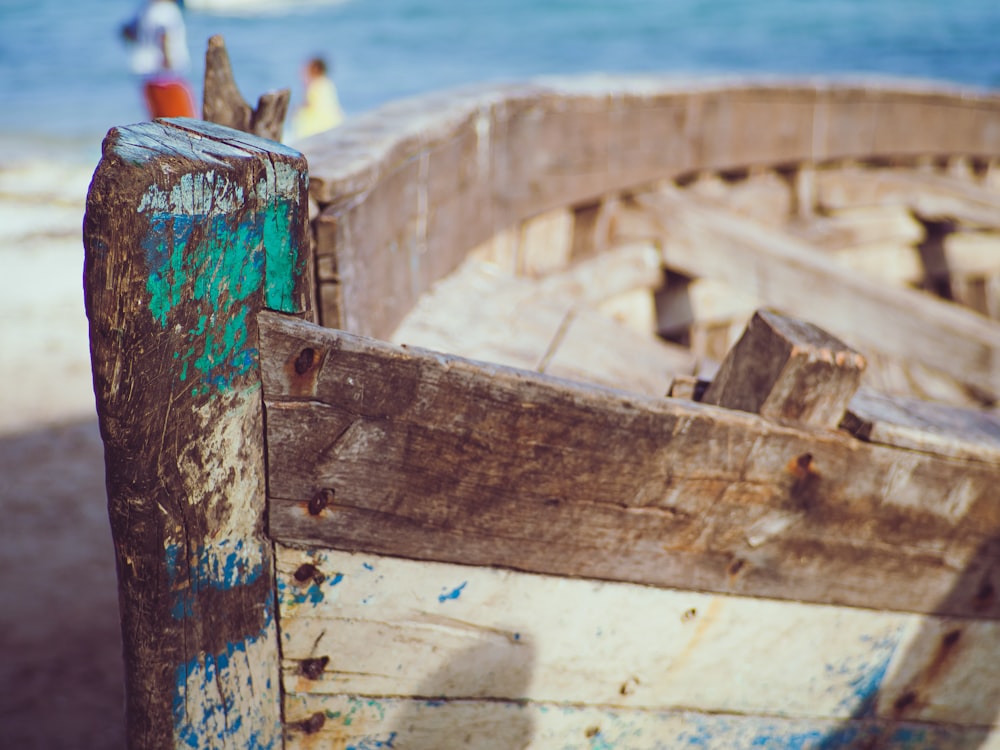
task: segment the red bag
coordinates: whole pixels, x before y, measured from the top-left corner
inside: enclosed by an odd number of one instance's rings
[[[187,82],[180,78],[161,78],[148,79],[144,85],[144,93],[148,110],[152,119],[163,117],[197,117],[193,94]]]

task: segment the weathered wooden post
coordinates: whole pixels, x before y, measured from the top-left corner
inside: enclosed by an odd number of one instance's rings
[[[290,98],[290,89],[283,89],[264,93],[259,97],[257,107],[253,108],[242,96],[236,84],[230,61],[222,35],[214,35],[208,41],[203,91],[203,116],[205,120],[277,141],[281,140]]]
[[[294,313],[306,310],[307,174],[305,159],[296,152],[253,136],[195,120],[168,120],[111,130],[90,189],[84,226],[86,303],[89,318],[95,391],[105,449],[109,510],[116,551],[126,668],[128,744],[133,748],[268,748],[281,746],[279,660],[274,595],[273,551],[264,533],[265,473],[256,315],[263,308]]]

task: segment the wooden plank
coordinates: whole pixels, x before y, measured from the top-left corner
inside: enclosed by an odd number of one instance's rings
[[[941,142],[964,154],[995,154],[996,99],[952,88],[903,93],[884,86],[798,85],[736,81],[679,84],[676,79],[590,77],[541,81],[520,85],[474,87],[395,102],[308,142],[312,195],[322,209],[317,255],[335,255],[342,274],[340,295],[323,295],[325,300],[345,307],[325,309],[321,317],[357,333],[387,338],[417,298],[430,284],[456,267],[466,253],[499,232],[541,212],[593,204],[616,191],[696,171],[801,163],[837,157],[863,157],[904,142],[917,153],[942,152]],[[906,106],[924,118],[948,118],[951,128],[915,129],[895,115]]]
[[[943,240],[942,266],[933,266],[928,269],[928,273],[958,276],[990,276],[1000,273],[1000,232],[954,232],[946,235]]]
[[[738,214],[772,227],[783,227],[792,215],[793,203],[793,192],[789,181],[772,171],[757,171],[737,176],[724,177],[717,173],[705,174],[685,188],[690,192]]]
[[[662,396],[674,375],[694,373],[695,358],[688,348],[666,343],[649,332],[643,334],[620,322],[600,313],[582,307],[570,311],[545,357],[536,370],[560,377],[600,385],[649,396]]]
[[[84,227],[86,296],[96,397],[105,451],[109,507],[119,578],[126,671],[128,742],[132,748],[271,747],[281,742],[272,544],[264,533],[265,475],[256,314],[262,308],[301,313],[309,294],[302,281],[308,257],[306,165],[302,155],[273,142],[194,120],[172,120],[111,129],[91,186]]]
[[[862,443],[835,431],[804,431],[748,414],[677,400],[647,398],[368,340],[268,314],[260,318],[267,410],[271,534],[283,542],[656,585],[913,611],[932,610],[954,586],[964,592],[947,601],[947,612],[998,618],[1000,583],[956,582],[955,571],[967,565],[984,539],[1000,530],[1000,514],[994,501],[996,466]],[[328,489],[336,500],[328,509],[310,513],[310,500]],[[293,366],[309,350],[312,366],[300,374]]]
[[[691,358],[647,335],[637,334],[585,308],[632,289],[649,289],[662,281],[659,253],[649,245],[620,248],[576,263],[564,270],[535,279],[517,278],[494,265],[471,258],[422,297],[394,334],[393,341],[449,352],[472,358],[532,370],[545,369],[572,377],[645,393],[656,384],[655,393],[662,393],[666,376],[676,367],[686,371]],[[595,337],[589,349],[581,339],[589,329]],[[600,346],[607,347],[602,356]]]
[[[931,722],[960,734],[962,726],[999,726],[1000,684],[993,678],[992,655],[1000,646],[1000,623],[832,607],[559,578],[491,569],[331,551],[299,551],[278,546],[278,570],[286,709],[291,721],[307,721],[313,712],[347,703],[351,695],[379,701],[410,696],[452,706],[489,702],[538,708],[560,705],[574,712],[574,725],[599,711],[617,713],[635,727],[666,730],[667,725],[648,721],[655,712],[741,717],[749,729],[780,717],[783,722],[819,725],[831,734],[863,716],[869,729],[891,730],[897,722]],[[398,731],[401,747],[407,738],[396,718],[371,712],[356,718],[368,733]],[[326,732],[346,731],[339,717],[327,714]],[[545,726],[532,723],[535,742],[550,736]],[[935,671],[935,651],[949,658]],[[901,700],[919,685],[919,700]]]
[[[646,337],[658,330],[656,302],[654,294],[650,289],[637,289],[608,298],[600,303],[595,307],[603,315]]]
[[[679,275],[672,275],[664,287],[656,292],[657,324],[659,332],[668,334],[682,331],[696,323],[726,322],[735,319],[748,319],[760,305],[759,301],[727,283],[707,278],[690,279]]]
[[[842,209],[851,207],[897,205],[906,206],[922,218],[937,221],[953,220],[970,226],[994,229],[1000,228],[1000,197],[996,193],[968,181],[940,174],[897,169],[856,169],[821,170],[817,174],[817,190],[820,205],[828,209]]]
[[[924,400],[887,395],[868,390],[861,390],[852,399],[845,424],[847,429],[866,440],[913,450],[928,451],[942,455],[1000,463],[1000,419],[996,413],[957,408]]]
[[[901,722],[882,725],[864,721],[829,722],[768,717],[704,714],[691,711],[633,711],[574,706],[494,701],[460,701],[339,696],[297,696],[289,700],[289,714],[300,728],[291,731],[286,746],[290,750],[330,747],[367,748],[404,747],[410,750],[430,750],[459,746],[469,750],[579,748],[626,748],[630,750],[659,750],[683,747],[737,749],[766,747],[817,750],[860,750],[871,747],[890,747],[896,750],[997,750],[1000,746],[1000,732],[977,727],[949,727]]]
[[[849,271],[857,273],[877,283],[897,286],[918,288],[924,283],[926,276],[926,268],[922,254],[916,246],[893,241],[843,248],[831,253],[830,258]]]
[[[461,354],[469,358],[534,370],[544,358],[572,306],[571,302],[539,294],[534,283],[502,272],[491,264],[470,259],[418,300],[391,337],[396,343]]]
[[[925,236],[924,227],[904,205],[892,205],[856,206],[832,210],[821,216],[814,216],[807,220],[798,220],[786,224],[787,231],[813,245],[829,250],[835,250],[878,243],[892,242],[902,245],[919,243]]]
[[[661,238],[666,265],[684,274],[720,279],[758,298],[762,303],[813,322],[861,350],[868,348],[932,366],[993,396],[1000,394],[1000,369],[996,360],[1000,351],[1000,326],[964,308],[914,290],[888,288],[856,276],[794,238],[716,208],[677,190],[662,190],[635,197],[645,211],[631,220],[629,240],[633,242],[642,220],[647,222],[646,234]]]
[[[757,310],[742,337],[730,351],[701,401],[705,403],[757,413],[768,418],[824,427],[838,427],[849,401],[859,386],[865,362],[861,355],[821,329],[767,310]]]
[[[572,249],[574,214],[568,208],[558,208],[530,218],[520,224],[517,271],[520,275],[535,277],[563,270],[569,266]]]

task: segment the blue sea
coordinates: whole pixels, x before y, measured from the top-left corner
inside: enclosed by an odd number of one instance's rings
[[[392,99],[470,82],[522,80],[537,75],[593,72],[750,73],[803,75],[880,74],[935,79],[1000,90],[1000,0],[464,0],[342,0],[289,9],[295,0],[274,0],[266,13],[231,15],[196,10],[190,0],[186,12],[190,48],[196,64],[191,76],[199,97],[207,37],[220,32],[225,38],[240,89],[252,103],[263,91],[290,86],[294,105],[301,93],[300,68],[306,57],[321,53],[333,61],[335,76],[347,114],[363,112]],[[145,114],[117,30],[135,11],[138,0],[0,0],[0,138],[98,144],[109,127],[141,120]]]

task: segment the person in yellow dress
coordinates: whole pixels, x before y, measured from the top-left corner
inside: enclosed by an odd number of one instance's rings
[[[305,99],[303,104],[294,114],[292,128],[294,139],[300,139],[335,127],[345,120],[335,85],[329,76],[327,64],[322,57],[314,57],[307,62],[303,71],[305,86]]]

